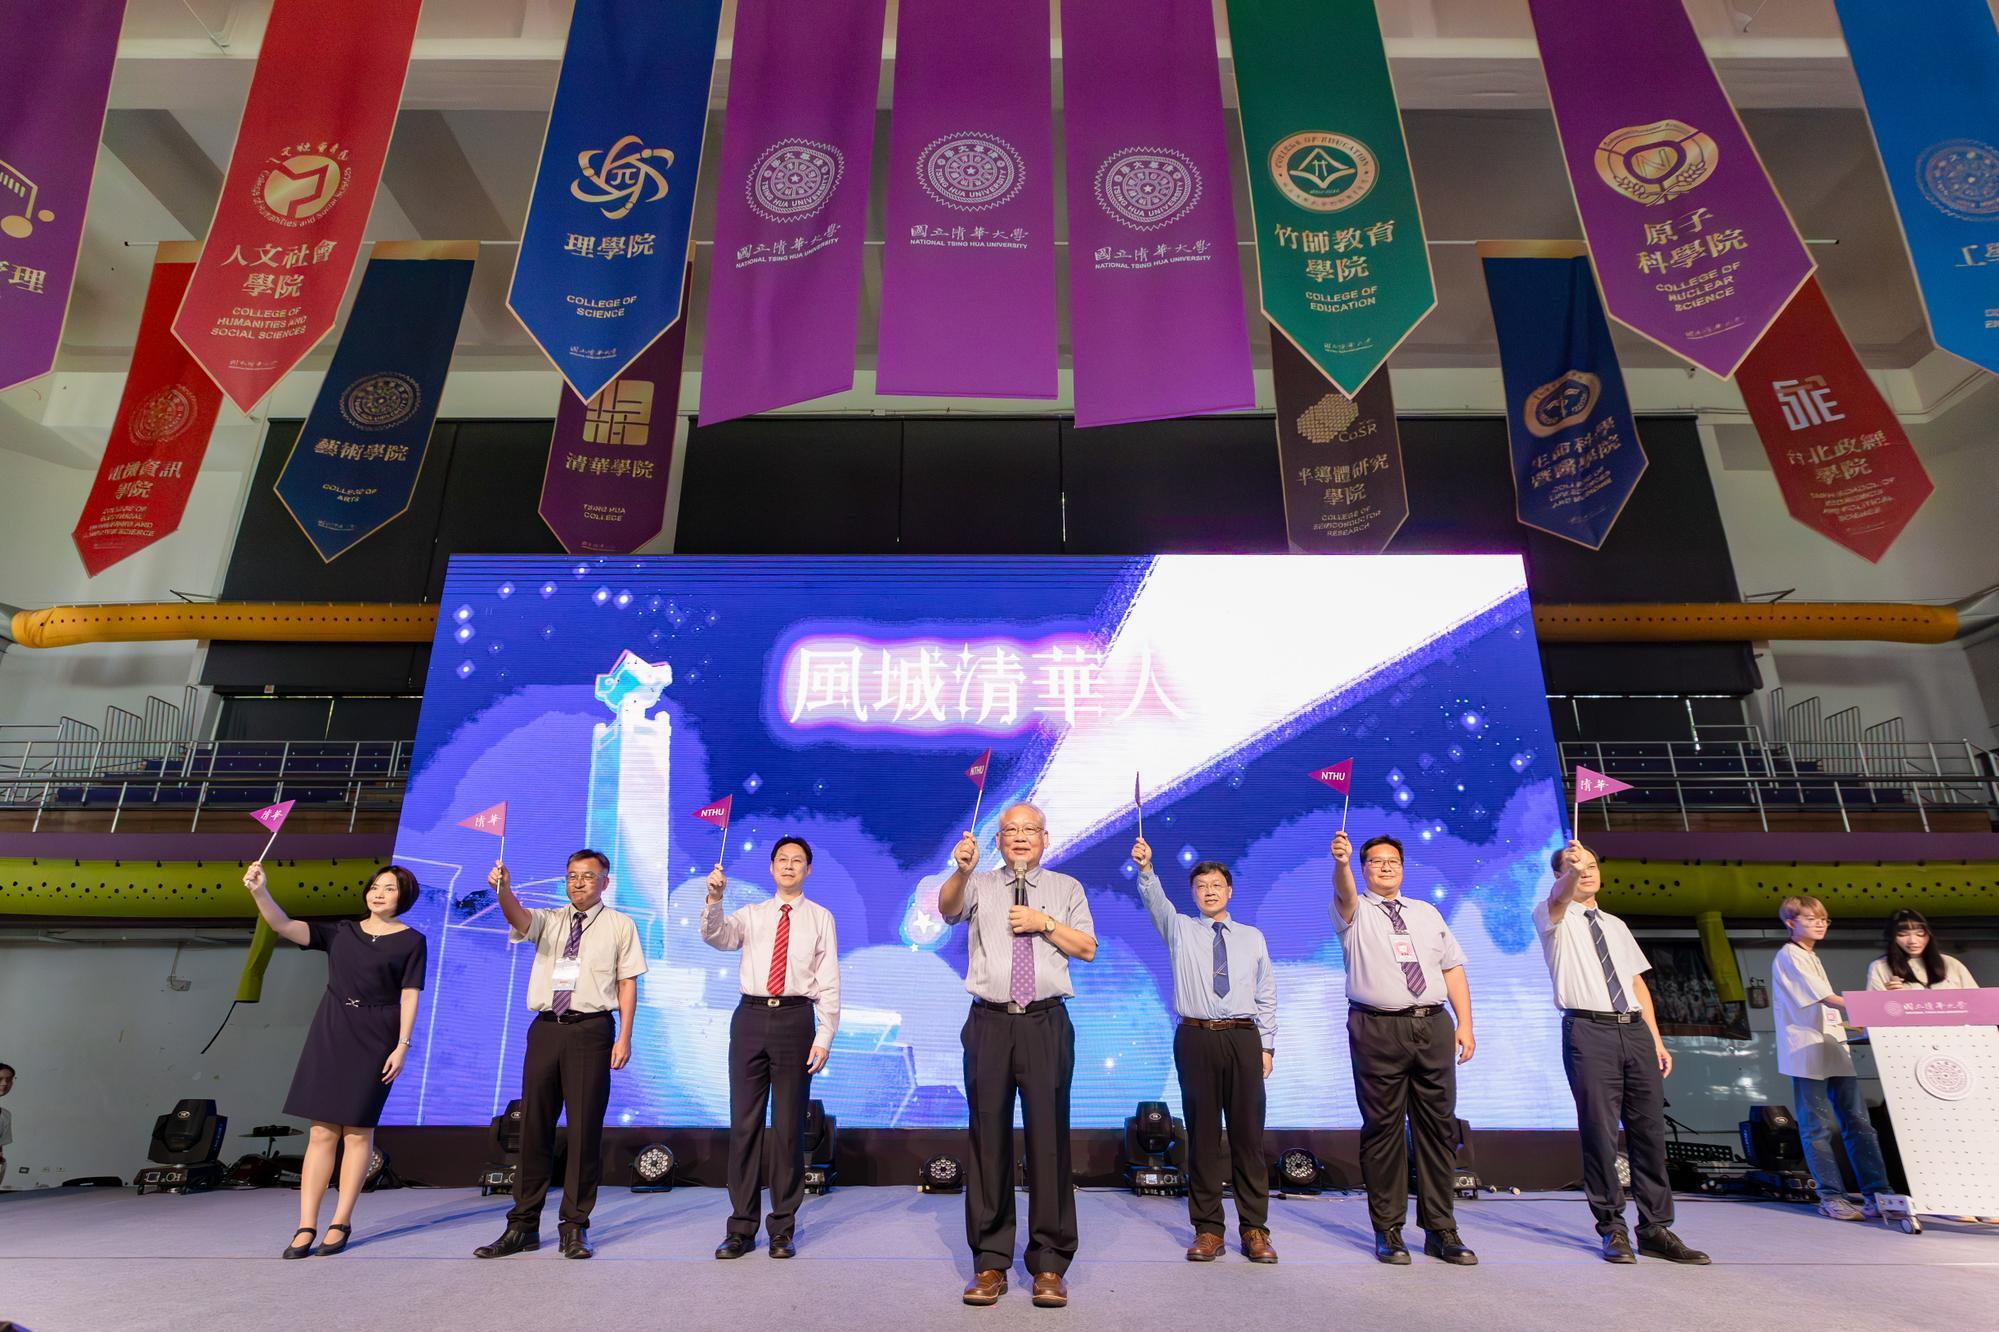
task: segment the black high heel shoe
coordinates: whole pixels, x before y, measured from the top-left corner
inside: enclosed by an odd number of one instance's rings
[[[309,1236],[304,1245],[294,1244],[283,1251],[281,1257],[285,1259],[299,1259],[309,1256],[313,1251],[312,1241],[318,1234],[315,1228],[301,1227],[294,1232],[294,1240],[299,1233]]]
[[[320,1256],[332,1256],[341,1253],[345,1248],[351,1235],[351,1226],[343,1223],[334,1223],[326,1227],[330,1242],[322,1243],[317,1251]],[[342,1231],[342,1237],[338,1243],[331,1242],[331,1235],[334,1230]]]

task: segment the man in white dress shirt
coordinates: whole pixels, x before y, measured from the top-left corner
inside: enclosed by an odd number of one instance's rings
[[[1563,1064],[1576,1103],[1586,1197],[1593,1212],[1604,1260],[1623,1265],[1637,1262],[1624,1221],[1625,1194],[1617,1175],[1618,1130],[1622,1123],[1638,1217],[1638,1253],[1678,1263],[1707,1264],[1708,1256],[1685,1245],[1670,1229],[1675,1215],[1666,1159],[1663,1082],[1673,1061],[1662,1041],[1644,973],[1651,967],[1626,925],[1597,903],[1602,874],[1595,853],[1574,840],[1550,858],[1555,878],[1549,895],[1533,909],[1533,918],[1553,984],[1555,1004],[1563,1012]]]
[[[825,1066],[839,1018],[839,973],[834,916],[825,906],[804,897],[803,886],[812,866],[812,849],[802,837],[784,836],[774,844],[770,864],[777,895],[723,915],[721,902],[728,883],[720,863],[710,873],[700,927],[702,938],[716,949],[740,951],[740,1001],[732,1019],[730,1041],[731,1128],[728,1178],[733,1211],[716,1259],[736,1259],[753,1248],[758,1228],[767,1107],[773,1136],[768,1155],[771,1210],[765,1227],[771,1258],[787,1259],[795,1255],[795,1217],[803,1195],[804,1127],[811,1077]]]

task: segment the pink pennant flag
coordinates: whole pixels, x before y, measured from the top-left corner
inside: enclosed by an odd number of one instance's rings
[[[989,748],[966,770],[965,774],[982,793],[984,789],[991,757],[993,751]]]
[[[1633,788],[1628,784],[1579,765],[1575,768],[1575,800],[1578,804],[1606,797]]]
[[[459,821],[458,826],[471,829],[504,838],[506,832],[507,802],[501,802],[466,819]]]
[[[692,812],[692,817],[721,828],[726,828],[729,824],[733,795],[723,797],[720,801],[705,806]]]
[[[250,816],[275,835],[283,825],[296,802],[288,800],[253,812]]]
[[[1333,765],[1313,771],[1310,775],[1313,779],[1343,794],[1350,794],[1351,780],[1354,760],[1350,758]]]

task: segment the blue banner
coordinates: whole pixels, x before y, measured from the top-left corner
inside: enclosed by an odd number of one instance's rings
[[[468,294],[477,250],[477,242],[386,242],[375,245],[342,336],[318,396],[274,489],[323,560],[329,563],[407,510],[420,474]]]
[[[1836,7],[1919,285],[1934,343],[1985,369],[1999,371],[1999,32],[1986,0],[1930,0],[1914,9],[1904,0],[1837,0]]]
[[[1507,425],[1518,522],[1593,549],[1600,549],[1647,467],[1585,246],[1574,242],[1481,242],[1479,249],[1498,339],[1507,404]]]
[[[507,304],[581,400],[591,400],[683,315],[681,298],[722,0],[577,0]]]

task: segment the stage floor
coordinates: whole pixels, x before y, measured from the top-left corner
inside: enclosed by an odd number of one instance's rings
[[[1251,1266],[1233,1249],[1215,1264],[1188,1264],[1180,1254],[1190,1238],[1183,1201],[1092,1191],[1078,1196],[1082,1242],[1066,1314],[1032,1309],[1020,1273],[997,1308],[965,1309],[956,1295],[967,1275],[961,1195],[921,1195],[908,1188],[849,1188],[806,1202],[795,1261],[776,1265],[762,1251],[729,1264],[711,1259],[729,1208],[721,1190],[691,1188],[653,1196],[606,1188],[591,1232],[599,1255],[589,1264],[559,1259],[551,1204],[541,1252],[483,1263],[469,1251],[499,1235],[507,1201],[466,1190],[398,1190],[363,1199],[352,1246],[337,1258],[279,1262],[297,1204],[289,1190],[219,1192],[185,1198],[72,1189],[0,1194],[0,1314],[35,1332],[235,1332],[239,1329],[638,1327],[868,1329],[890,1325],[996,1327],[1074,1320],[1096,1329],[1358,1327],[1536,1329],[1864,1325],[1871,1329],[1990,1326],[1999,1265],[1999,1228],[1930,1221],[1918,1237],[1873,1224],[1837,1224],[1804,1207],[1735,1200],[1682,1198],[1678,1233],[1717,1258],[1709,1269],[1648,1261],[1617,1268],[1599,1261],[1580,1195],[1489,1196],[1459,1205],[1460,1228],[1482,1265],[1460,1270],[1417,1255],[1408,1269],[1373,1262],[1364,1201],[1347,1195],[1275,1200],[1271,1219],[1279,1266]]]

